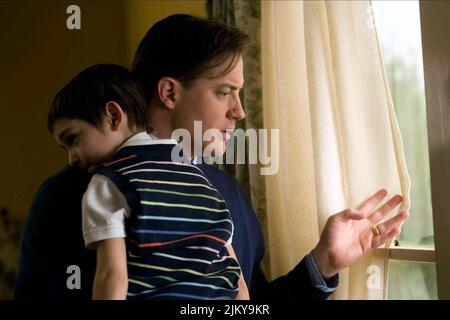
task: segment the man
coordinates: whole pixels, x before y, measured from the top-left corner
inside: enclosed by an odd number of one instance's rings
[[[245,114],[239,99],[239,90],[244,86],[242,52],[249,37],[238,30],[216,22],[212,22],[187,15],[173,15],[160,21],[150,28],[137,50],[133,68],[143,87],[149,109],[149,119],[153,135],[158,138],[169,138],[175,129],[187,129],[193,137],[195,121],[201,121],[203,132],[209,129],[217,129],[220,133],[214,141],[215,156],[224,153],[226,140],[238,121],[244,118]],[[348,209],[329,218],[318,245],[287,275],[268,283],[259,266],[264,253],[264,247],[260,227],[254,212],[234,179],[209,165],[198,164],[210,181],[223,195],[234,222],[233,246],[250,290],[250,299],[281,299],[288,301],[303,299],[324,299],[336,288],[338,271],[354,262],[366,253],[398,235],[402,223],[409,215],[405,212],[377,226],[375,225],[403,200],[400,196],[393,197],[379,210],[372,212],[373,208],[387,195],[383,189],[371,197],[357,209]],[[40,189],[32,207],[24,236],[19,276],[15,293],[16,298],[59,298],[64,297],[91,298],[92,276],[95,263],[94,258],[85,252],[81,234],[81,218],[80,209],[81,197],[89,178],[74,168],[67,168],[63,172],[48,180]],[[69,264],[82,266],[82,286],[80,290],[69,290],[65,281],[68,277],[66,270]],[[52,240],[61,229],[57,224],[47,225],[47,221],[65,213],[65,233],[72,235],[71,243],[56,244]],[[67,204],[72,208],[72,212],[65,211]],[[202,151],[208,146],[208,142],[203,142]],[[72,190],[62,191],[70,186]]]

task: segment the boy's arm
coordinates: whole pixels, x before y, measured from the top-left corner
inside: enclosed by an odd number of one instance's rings
[[[94,282],[93,295],[93,300],[125,300],[127,295],[128,285],[128,280],[126,256],[125,238],[111,238],[99,242],[97,246],[97,264]]]
[[[236,295],[236,300],[249,300],[249,293],[248,288],[243,275],[242,271],[241,270],[241,275],[238,282],[239,290],[239,292],[237,296]],[[237,259],[236,255],[232,246],[233,245],[228,245],[226,246],[229,252],[231,257],[233,257],[236,261],[240,262]]]
[[[129,216],[131,210],[127,204],[127,200],[123,194],[118,188],[108,177],[101,174],[95,174],[89,184],[83,197],[82,206],[83,233],[85,244],[88,249],[96,249],[97,262],[95,273],[92,298],[106,300],[126,299],[128,287],[128,281],[125,238],[126,237],[125,226],[125,218]]]

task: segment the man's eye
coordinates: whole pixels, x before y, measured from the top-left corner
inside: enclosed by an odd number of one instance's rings
[[[232,92],[227,91],[221,91],[220,90],[219,95],[223,96],[227,96]]]

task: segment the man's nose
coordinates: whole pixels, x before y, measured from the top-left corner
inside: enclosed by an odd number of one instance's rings
[[[238,95],[234,104],[230,110],[229,111],[230,114],[229,115],[237,121],[244,119],[246,115],[241,102],[239,95]]]

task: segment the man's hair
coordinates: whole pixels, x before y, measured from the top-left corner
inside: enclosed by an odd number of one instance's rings
[[[57,93],[50,108],[47,119],[48,132],[53,133],[55,121],[63,118],[70,119],[80,119],[88,122],[98,128],[102,125],[103,118],[106,114],[106,102],[113,101],[120,105],[123,111],[127,114],[129,127],[143,130],[147,130],[146,106],[143,92],[134,74],[124,67],[112,64],[98,64],[88,67],[82,71]]]
[[[207,20],[184,14],[176,14],[159,21],[150,28],[140,43],[134,58],[133,69],[144,91],[147,103],[149,104],[157,89],[157,85],[160,79],[166,76],[172,77],[180,81],[187,87],[194,80],[204,76],[212,78],[218,78],[230,72],[236,64],[249,40],[249,36],[237,29],[215,20]],[[221,65],[226,61],[230,62],[218,74],[210,74],[211,70]]]

